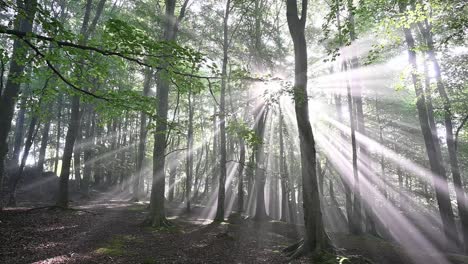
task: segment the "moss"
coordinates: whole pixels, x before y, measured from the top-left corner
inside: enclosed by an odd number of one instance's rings
[[[106,245],[95,250],[96,253],[101,254],[116,256],[128,255],[130,253],[125,250],[125,244],[129,242],[138,243],[144,243],[143,239],[139,238],[135,236],[129,235],[121,236],[123,235],[117,235],[112,238]]]
[[[139,204],[135,204],[130,206],[129,205],[128,210],[132,211],[141,212],[142,212],[147,210],[147,206],[145,205]]]
[[[468,263],[468,256],[458,255],[454,254],[450,254],[446,256],[451,263],[464,264]]]
[[[124,245],[124,240],[121,236],[117,236],[112,239],[111,240],[108,244],[103,247],[97,249],[95,252],[99,254],[102,254],[114,256],[121,256],[125,254]]]
[[[153,233],[154,232],[171,233],[183,233],[183,232],[179,227],[175,226],[164,226],[162,227],[145,227],[145,231],[146,230]]]
[[[154,258],[148,257],[150,258],[145,258],[142,262],[142,264],[154,264],[158,263]]]

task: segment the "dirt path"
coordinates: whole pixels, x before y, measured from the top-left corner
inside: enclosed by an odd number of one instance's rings
[[[21,208],[7,210],[0,215],[0,263],[286,263],[286,259],[281,253],[281,249],[293,242],[294,238],[287,236],[294,232],[277,223],[258,225],[250,221],[244,221],[242,225],[233,223],[209,224],[193,215],[176,216],[180,210],[169,210],[169,217],[175,225],[173,228],[157,230],[139,225],[146,216],[146,205],[119,201],[107,201],[101,198],[99,201],[78,207],[93,213],[78,211],[59,211],[46,209],[30,211]]]

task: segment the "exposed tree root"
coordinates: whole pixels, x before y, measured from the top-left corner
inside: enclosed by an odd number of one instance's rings
[[[304,239],[303,239],[298,242],[284,249],[283,251],[289,259],[290,260],[296,259],[301,257],[310,255],[315,256],[326,255],[331,254],[335,254],[336,250],[333,246],[329,244],[326,248],[317,248],[313,251],[312,252]]]
[[[155,219],[152,217],[147,217],[141,224],[141,226],[148,226],[154,228],[170,228],[175,226],[176,225],[167,219],[168,218],[163,217],[160,219]]]
[[[134,197],[130,199],[129,202],[136,203],[134,202],[139,202],[140,200],[138,198]]]
[[[303,256],[307,254],[305,244],[304,238],[298,242],[284,249],[283,251],[290,260],[295,259]]]

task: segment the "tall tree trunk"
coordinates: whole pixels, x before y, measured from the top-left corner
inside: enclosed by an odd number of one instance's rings
[[[186,162],[186,187],[185,185],[186,190],[185,194],[186,194],[185,198],[186,204],[186,210],[189,212],[191,209],[191,191],[192,187],[193,169],[193,154],[194,156],[193,149],[193,110],[194,112],[193,105],[192,100],[193,100],[192,96],[192,91],[189,91],[188,96],[188,124],[187,139]]]
[[[165,158],[167,127],[168,106],[169,86],[169,80],[168,80],[159,76],[157,78],[158,83],[157,88],[157,116],[156,127],[154,135],[153,164],[153,174],[151,195],[150,202],[150,211],[147,222],[154,227],[159,227],[167,224],[164,205],[165,201]],[[184,16],[188,1],[186,0],[182,7],[178,18],[174,15],[176,4],[176,0],[165,0],[166,7],[165,12],[164,41],[175,41],[177,35],[179,22]]]
[[[204,168],[205,181],[204,185],[204,189],[202,195],[204,200],[207,197],[209,189],[209,184],[210,178],[208,175],[208,170],[210,165],[211,157],[210,159],[209,148],[209,143],[208,141],[205,143],[206,153],[207,151],[206,156]]]
[[[143,164],[145,158],[147,130],[147,117],[145,112],[140,112],[140,125],[138,146],[138,150],[136,164],[136,171],[135,178],[133,186],[133,197],[135,201],[141,199],[143,189],[142,191],[141,187],[143,185],[139,182],[143,181],[144,175],[144,168]],[[152,69],[145,68],[145,77],[143,87],[143,95],[148,96],[150,91],[153,74]]]
[[[15,124],[15,128],[13,146],[13,152],[12,159],[9,166],[9,171],[16,172],[19,166],[20,157],[20,153],[23,146],[24,136],[24,128],[26,111],[26,107],[27,95],[23,94],[20,104],[20,108],[18,112]],[[28,91],[30,85],[28,84]]]
[[[245,144],[244,140],[241,138],[239,139],[240,153],[239,159],[238,174],[238,191],[237,189],[238,197],[238,211],[239,213],[243,212],[244,204],[244,183],[243,174],[244,170],[245,158],[246,153]]]
[[[86,145],[84,146],[83,155],[84,164],[83,169],[83,179],[81,191],[86,198],[89,194],[89,189],[92,172],[94,168],[92,158],[93,151],[94,146],[95,122],[95,118],[94,109],[89,104],[86,110],[86,119],[85,125]]]
[[[198,154],[198,158],[197,163],[194,174],[195,176],[194,189],[193,200],[196,201],[198,200],[200,184],[201,182],[200,167],[201,167],[204,149],[204,147],[202,144],[199,154],[197,153]],[[208,147],[206,150],[208,156]],[[206,160],[208,159],[207,157]]]
[[[249,158],[248,165],[246,168],[247,188],[247,199],[248,203],[247,206],[247,210],[246,214],[253,215],[253,208],[252,204],[253,204],[254,184],[254,179],[255,153],[256,155],[255,150],[252,150]]]
[[[9,197],[8,206],[12,207],[16,205],[16,191],[19,183],[22,177],[25,165],[32,145],[37,132],[36,127],[38,120],[38,115],[33,115],[30,122],[27,136],[20,165],[14,175],[11,179],[10,195]]]
[[[358,132],[365,136],[367,134],[364,119],[364,115],[362,97],[362,88],[359,83],[353,86],[352,91],[353,98],[356,110],[356,127]],[[377,235],[374,219],[375,218],[374,213],[369,203],[366,203],[373,197],[368,197],[367,200],[362,201],[362,195],[361,197],[360,189],[357,197],[361,200],[359,206],[363,206],[364,211],[366,216],[366,231],[373,235]],[[347,3],[348,9],[349,31],[350,40],[354,42],[357,38],[355,30],[354,14],[355,10],[352,0],[348,0]],[[358,144],[359,149],[359,153],[364,167],[372,168],[370,156],[366,146],[363,144]],[[350,68],[355,69],[359,67],[359,62],[357,57],[352,53]],[[360,185],[359,180],[356,184]],[[356,202],[356,195],[355,198],[354,202]],[[366,176],[363,173],[362,176]],[[372,182],[371,178],[369,181]],[[358,185],[358,190],[360,188]]]
[[[51,122],[51,120],[48,120],[44,125],[42,132],[41,144],[39,152],[39,157],[37,167],[40,172],[42,172],[44,171],[44,167],[46,152],[48,144],[49,138],[49,134]]]
[[[353,205],[351,189],[351,180],[346,180],[346,176],[339,174],[344,187],[345,195],[345,201],[346,213],[348,224],[348,228],[350,231],[354,229],[352,220],[353,214]],[[335,103],[337,114],[337,120],[343,124],[344,120],[342,110],[342,99],[340,93],[335,96]],[[339,9],[337,9],[335,16],[336,16],[338,31],[340,48],[343,44],[342,37],[341,29],[342,30],[341,26],[341,22],[340,18]],[[340,133],[341,139],[345,139],[344,133]]]
[[[462,231],[464,246],[463,251],[468,254],[468,214],[465,193],[463,189],[462,177],[458,159],[456,152],[456,146],[454,136],[452,118],[452,108],[450,99],[442,79],[441,72],[441,68],[438,60],[436,57],[433,36],[431,30],[431,26],[426,18],[424,21],[424,27],[420,21],[417,24],[428,47],[427,52],[429,58],[433,64],[435,73],[436,85],[438,92],[441,97],[444,111],[444,121],[446,133],[446,139],[449,157],[449,161],[451,168],[455,190],[459,214],[462,225]]]
[[[416,104],[420,124],[431,169],[433,175],[434,187],[437,199],[440,214],[443,225],[443,229],[447,240],[447,246],[450,246],[451,243],[458,244],[458,235],[456,234],[454,216],[449,195],[449,192],[445,169],[442,162],[437,154],[436,145],[428,121],[428,117],[424,92],[417,72],[417,64],[415,46],[415,42],[413,37],[411,28],[403,28],[403,29],[407,46],[408,46],[408,59],[412,69],[412,73],[411,75],[417,99]],[[399,7],[401,13],[405,13],[407,6],[407,1],[398,1]]]
[[[214,132],[213,139],[213,144],[212,165],[212,170],[211,187],[211,191],[214,195],[217,186],[218,172],[219,167],[218,167],[217,163],[218,157],[218,138],[217,131],[218,133],[217,117],[216,119],[217,113],[216,115],[217,111],[216,104],[214,108],[213,121],[213,134]]]
[[[171,164],[169,172],[169,189],[170,187],[168,194],[168,201],[172,202],[174,199],[175,186],[176,178],[178,163],[178,154],[177,152],[173,154],[177,156],[173,158],[174,162],[174,164]],[[180,141],[180,136],[178,136],[177,139],[177,144],[176,142],[175,145],[173,140],[174,147],[173,145],[172,149],[176,149],[179,147]]]
[[[70,171],[72,157],[76,138],[78,134],[78,129],[80,129],[80,99],[79,95],[72,96],[71,115],[68,127],[62,159],[62,166],[60,175],[59,188],[56,205],[63,207],[68,207],[68,186]],[[101,0],[98,6],[93,22],[89,25],[91,11],[92,9],[92,0],[88,0],[85,9],[85,13],[80,33],[83,37],[79,44],[86,44],[89,37],[92,34],[96,24],[103,10],[105,0]]]
[[[354,115],[355,113],[353,104],[354,104],[352,97],[350,81],[347,77],[346,86],[347,90],[348,108],[349,113],[350,117],[351,141],[352,149],[352,163],[354,183],[353,184],[353,194],[354,194],[352,214],[350,219],[351,223],[351,233],[358,235],[362,233],[362,219],[361,200],[359,178],[359,174],[357,160],[357,146],[355,132],[356,131],[355,124],[356,124]],[[347,66],[345,61],[343,64],[344,71],[347,72]]]
[[[74,148],[73,153],[73,158],[74,176],[75,180],[78,185],[77,187],[80,189],[82,188],[81,175],[81,147],[82,135],[81,124],[80,124],[76,132],[76,136]],[[81,118],[81,113],[80,115],[80,120]]]
[[[319,192],[316,171],[316,155],[315,142],[309,118],[308,98],[307,87],[307,49],[305,35],[305,28],[307,13],[308,0],[302,0],[301,16],[299,19],[297,0],[287,0],[287,18],[289,30],[294,44],[295,62],[295,82],[293,90],[294,96],[296,117],[300,141],[301,161],[303,197],[304,218],[305,228],[305,237],[303,243],[290,249],[298,249],[291,255],[294,257],[301,254],[315,251],[317,249],[327,248],[330,243],[323,224]]]
[[[20,83],[16,80],[23,75],[25,66],[19,62],[25,57],[26,44],[20,39],[16,39],[13,44],[13,48],[6,85],[1,95],[0,110],[0,211],[3,206],[3,190],[4,170],[5,160],[8,150],[8,146],[7,141],[10,130],[16,102],[20,89]],[[20,14],[17,14],[15,20],[15,29],[27,33],[32,31],[32,26],[36,11],[37,5],[37,0],[17,0],[17,5],[22,8],[25,12]]]
[[[382,186],[379,186],[379,188],[383,193],[386,199],[387,198],[388,198],[387,188],[385,170],[385,157],[383,152],[381,152],[380,155],[380,162],[381,172]],[[385,144],[383,136],[384,124],[383,124],[381,119],[380,110],[377,98],[376,96],[375,101],[375,106],[377,119],[377,123],[379,130],[379,143],[383,146],[385,146]]]
[[[293,169],[295,165],[294,164],[295,159],[294,156],[293,146],[292,141],[289,148],[289,176],[288,179],[289,183],[289,187],[288,189],[290,193],[290,195],[291,201],[289,206],[290,218],[292,223],[297,223],[297,215],[298,211],[297,208],[296,193],[295,182],[294,171]],[[286,171],[288,167],[286,166],[286,168]],[[286,161],[285,160],[285,165],[286,165]]]
[[[222,72],[221,87],[220,104],[219,108],[220,112],[220,169],[218,189],[218,193],[217,210],[216,215],[214,221],[224,221],[225,207],[224,209],[225,193],[225,184],[227,171],[226,166],[226,127],[225,123],[226,113],[225,100],[227,81],[227,75],[228,53],[229,48],[228,29],[228,24],[231,7],[231,0],[227,0],[224,13],[223,26],[223,53]]]
[[[56,137],[55,155],[54,164],[54,172],[57,176],[58,169],[59,157],[60,146],[61,130],[62,115],[63,107],[63,97],[59,94],[58,98],[57,107],[57,118]]]
[[[288,209],[290,209],[288,205],[290,199],[289,194],[290,196],[290,190],[288,179],[289,178],[287,173],[284,146],[284,140],[283,135],[284,123],[281,105],[279,107],[279,142],[280,146],[279,159],[279,163],[281,183],[281,188],[282,192],[281,199],[281,214],[280,221],[287,221],[289,214]]]
[[[256,201],[255,214],[254,219],[258,221],[262,221],[268,218],[265,207],[265,198],[264,196],[266,176],[265,173],[265,159],[264,142],[265,126],[266,120],[268,113],[268,109],[265,107],[259,107],[258,112],[254,115],[256,120],[255,128],[255,132],[257,137],[263,141],[254,147],[255,157],[255,179],[254,186],[256,193]]]

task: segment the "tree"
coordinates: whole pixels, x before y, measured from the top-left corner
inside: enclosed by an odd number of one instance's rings
[[[160,227],[168,224],[165,214],[164,202],[165,198],[165,161],[166,139],[167,132],[168,100],[170,81],[159,71],[157,75],[157,103],[156,126],[154,136],[153,161],[153,175],[151,191],[150,206],[150,212],[146,222],[155,227]],[[189,1],[185,0],[182,6],[178,18],[175,15],[176,0],[166,0],[164,27],[164,40],[168,42],[175,41],[179,28],[179,24],[185,16],[185,12]]]
[[[448,151],[450,165],[454,184],[459,214],[462,224],[462,234],[464,245],[464,252],[468,254],[468,213],[465,195],[463,188],[462,178],[458,158],[456,151],[456,146],[454,134],[454,127],[452,121],[452,109],[451,102],[442,79],[440,63],[436,57],[435,52],[433,36],[431,30],[431,26],[426,17],[423,22],[418,22],[417,25],[427,46],[427,53],[429,60],[433,63],[435,72],[436,86],[440,96],[442,97],[442,103],[444,111],[444,120],[446,135],[446,140]]]
[[[68,197],[68,192],[69,190],[68,185],[70,173],[72,155],[75,145],[75,141],[79,133],[81,117],[80,108],[80,95],[77,94],[72,96],[71,117],[69,123],[63,152],[61,173],[60,174],[60,181],[56,204],[58,206],[66,208],[69,202]],[[104,6],[106,0],[100,0],[95,16],[90,25],[89,23],[91,18],[92,0],[88,0],[85,9],[85,13],[80,31],[82,38],[79,45],[85,45],[89,38],[93,33],[100,16],[103,10]]]
[[[305,28],[307,17],[308,0],[302,0],[301,16],[299,17],[297,0],[289,0],[286,2],[288,27],[294,44],[295,66],[295,75],[293,92],[294,96],[295,108],[300,142],[301,162],[302,185],[305,231],[305,236],[303,241],[289,248],[292,258],[305,253],[312,252],[318,249],[325,249],[330,246],[330,242],[324,228],[318,186],[316,171],[316,155],[315,142],[309,118],[308,98],[307,87],[307,50],[305,36]]]
[[[411,27],[404,27],[403,29],[406,43],[408,48],[408,60],[411,67],[412,67],[411,78],[417,98],[416,104],[420,126],[422,131],[431,169],[433,173],[435,191],[440,214],[444,230],[448,244],[453,243],[458,244],[458,237],[455,231],[455,226],[453,210],[452,210],[448,189],[448,185],[446,177],[446,172],[441,160],[441,158],[437,153],[435,139],[431,131],[428,121],[428,117],[424,92],[417,71],[417,64],[415,46],[415,41],[413,36]],[[408,2],[403,0],[398,2],[400,12],[405,13]]]
[[[12,60],[11,59],[7,81],[1,97],[0,110],[0,209],[3,208],[3,185],[5,160],[8,150],[7,138],[10,131],[12,118],[14,113],[14,109],[18,95],[20,91],[20,83],[16,79],[23,76],[25,68],[22,58],[25,54],[26,46],[22,39],[16,39],[13,44]],[[18,0],[17,4],[20,9],[15,19],[15,28],[23,32],[31,32],[36,11],[37,5],[36,0]]]
[[[214,221],[224,221],[225,207],[224,209],[225,193],[225,185],[227,169],[226,168],[226,164],[227,160],[226,155],[226,112],[225,101],[227,80],[228,49],[229,51],[228,27],[229,17],[231,10],[231,0],[227,0],[225,6],[223,22],[223,54],[222,69],[221,76],[222,74],[221,85],[221,91],[219,107],[219,115],[220,120],[219,124],[220,138],[220,171],[218,189],[218,198],[216,215]]]
[[[134,200],[139,200],[142,195],[142,191],[144,171],[144,167],[143,165],[145,157],[147,130],[147,116],[145,112],[140,112],[140,125],[138,147],[138,154],[136,164],[136,170],[134,182],[133,187],[133,195]],[[144,76],[143,93],[144,96],[148,96],[151,86],[152,79],[153,77],[153,73],[151,69],[146,68],[144,72]]]

